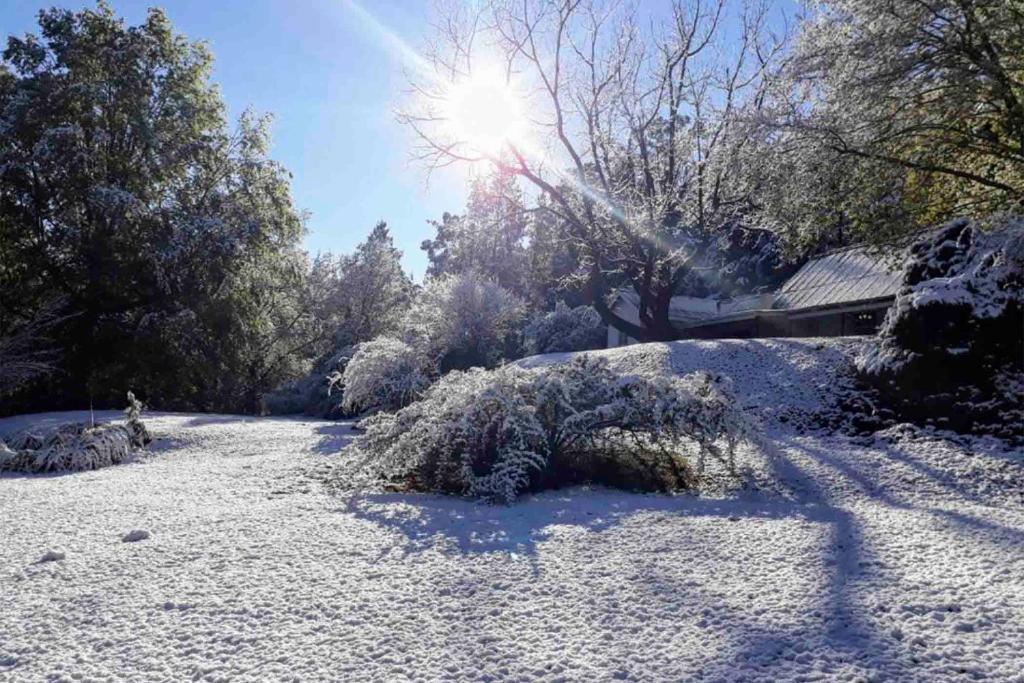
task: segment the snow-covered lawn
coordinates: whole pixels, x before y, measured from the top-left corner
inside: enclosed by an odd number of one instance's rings
[[[762,340],[651,345],[607,352],[617,362],[682,371],[710,367],[732,375],[738,396],[763,425],[763,439],[744,459],[762,491],[671,497],[576,489],[539,495],[505,508],[431,496],[378,494],[350,503],[321,484],[351,433],[346,422],[205,415],[155,415],[146,419],[158,441],[136,461],[102,470],[61,476],[0,476],[0,681],[72,680],[551,681],[1024,680],[1024,457],[993,442],[894,430],[870,440],[803,432],[800,410],[814,408],[843,381],[836,373],[858,341]],[[0,421],[0,434],[25,423],[29,417]],[[121,539],[136,529],[150,534],[132,543]],[[39,562],[50,551],[64,552],[64,559]]]

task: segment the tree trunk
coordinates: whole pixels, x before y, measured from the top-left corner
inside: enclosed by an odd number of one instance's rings
[[[667,296],[651,297],[650,292],[637,292],[641,298],[641,308],[645,303],[648,312],[641,324],[635,324],[624,319],[614,313],[607,303],[606,298],[608,291],[599,269],[594,267],[584,289],[585,297],[600,315],[605,324],[641,342],[671,341],[679,337],[671,324],[669,315],[670,292]]]

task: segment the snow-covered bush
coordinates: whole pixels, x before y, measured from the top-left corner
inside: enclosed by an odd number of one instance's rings
[[[145,446],[151,440],[147,429],[141,419],[141,404],[128,392],[129,405],[126,411],[126,424],[104,424],[93,426],[82,424],[72,424],[62,425],[48,434],[44,435],[31,431],[26,431],[14,437],[9,445],[0,440],[0,471],[8,470],[26,472],[69,472],[95,469],[120,463],[134,451]]]
[[[930,419],[957,431],[995,431],[1008,436],[1021,436],[1024,396],[1019,395],[1020,382],[1005,380],[1024,371],[1024,217],[1006,217],[995,220],[987,233],[978,224],[964,220],[953,221],[909,249],[903,266],[902,285],[879,333],[879,343],[859,358],[856,366],[861,374],[900,415],[913,420]]]
[[[592,306],[582,306],[571,308],[562,302],[558,302],[554,310],[534,317],[525,329],[526,351],[533,354],[580,351],[603,348],[606,341],[606,328],[597,311]]]
[[[473,273],[455,275],[446,275],[429,280],[417,298],[402,324],[402,339],[436,362],[441,372],[472,367],[494,367],[500,360],[517,357],[521,343],[520,331],[526,305],[520,298],[490,280]]]
[[[443,275],[430,280],[420,293],[395,334],[385,334],[362,344],[341,346],[318,363],[310,374],[265,394],[262,399],[264,411],[273,414],[308,414],[333,418],[356,412],[371,412],[401,408],[416,398],[440,373],[456,368],[496,365],[504,359],[518,357],[521,346],[521,326],[525,306],[520,299],[496,284],[476,274]]]
[[[382,337],[359,345],[356,352],[346,366],[343,373],[332,376],[332,386],[341,386],[343,393],[341,404],[344,410],[350,413],[357,412],[392,411],[400,409],[418,398],[430,384],[430,378],[433,373],[430,364],[417,349],[401,341],[386,337]]]
[[[128,405],[125,410],[126,426],[130,435],[131,445],[136,448],[142,448],[153,440],[141,418],[144,405],[135,396],[133,392],[128,391],[127,394]]]
[[[289,382],[263,395],[263,412],[273,415],[288,415],[303,414],[327,418],[338,418],[344,414],[342,407],[342,392],[340,382],[332,382],[332,378],[340,378],[343,374],[348,362],[354,354],[356,347],[351,345],[344,345],[335,349],[315,364],[313,370],[305,376]]]
[[[393,414],[381,413],[364,421],[365,432],[353,446],[356,457],[349,473],[356,482],[397,481],[414,488],[509,502],[526,490],[553,487],[587,481],[644,488],[673,489],[691,486],[697,479],[684,451],[687,441],[696,448],[698,473],[707,454],[718,458],[732,471],[735,445],[747,435],[747,424],[719,380],[706,375],[647,378],[612,371],[606,360],[582,356],[567,364],[528,369],[510,366],[495,370],[474,369],[449,373],[427,391],[422,399]]]

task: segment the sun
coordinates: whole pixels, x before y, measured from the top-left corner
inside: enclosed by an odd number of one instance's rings
[[[476,153],[491,156],[500,154],[508,144],[514,145],[523,140],[527,130],[523,96],[517,91],[500,70],[481,70],[470,77],[452,84],[449,88],[445,98],[446,118],[451,134],[458,142],[466,144]]]

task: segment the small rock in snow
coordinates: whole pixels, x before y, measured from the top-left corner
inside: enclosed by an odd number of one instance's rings
[[[61,550],[48,550],[38,561],[38,563],[44,563],[64,560],[66,556],[65,552]]]
[[[147,539],[151,536],[147,530],[137,529],[129,532],[122,537],[122,542],[135,542]]]

